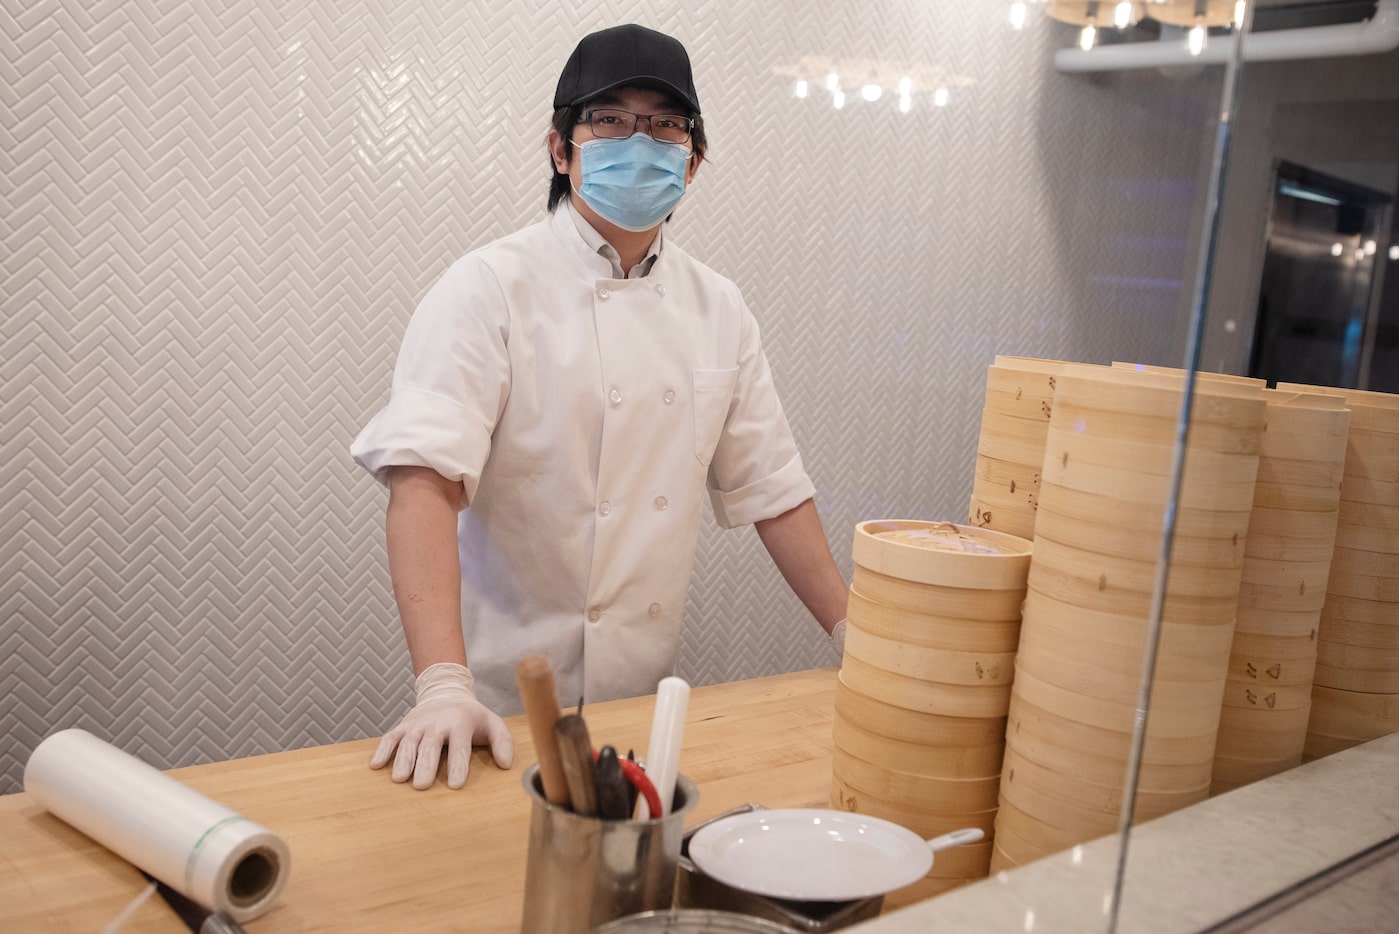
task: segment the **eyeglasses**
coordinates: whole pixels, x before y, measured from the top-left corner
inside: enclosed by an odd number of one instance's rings
[[[689,140],[695,119],[679,114],[639,114],[617,109],[593,109],[583,113],[579,123],[587,123],[595,136],[602,138],[628,138],[637,131],[640,121],[646,120],[648,133],[655,141],[678,144],[683,144]]]

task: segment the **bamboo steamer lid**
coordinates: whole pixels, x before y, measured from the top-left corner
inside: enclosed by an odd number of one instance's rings
[[[1050,509],[1038,513],[1035,540],[1047,539],[1064,546],[1081,550],[1152,562],[1159,560],[1162,547],[1162,534],[1144,534],[1139,530],[1111,523],[1061,515]],[[1171,565],[1214,567],[1239,567],[1245,552],[1245,541],[1242,535],[1235,534],[1225,537],[1199,537],[1177,534],[1172,536]]]
[[[1313,708],[1308,728],[1310,732],[1336,737],[1362,741],[1399,731],[1399,693],[1369,693],[1335,689],[1319,685],[1313,688]]]
[[[1315,611],[1276,611],[1256,609],[1241,603],[1235,629],[1236,647],[1242,644],[1237,640],[1258,636],[1283,640],[1300,640],[1304,642],[1315,642],[1321,614]],[[1256,651],[1265,651],[1261,647]]]
[[[1005,716],[1010,696],[1010,684],[975,686],[946,684],[905,676],[877,667],[852,654],[848,643],[840,671],[847,685],[865,696],[907,709],[951,717],[974,718],[997,718]]]
[[[1173,439],[1182,406],[1185,382],[1181,377],[1108,368],[1091,372],[1075,371],[1063,374],[1057,381],[1051,436],[1056,425],[1075,426],[1082,421],[1088,433],[1145,440]],[[1258,387],[1219,381],[1207,381],[1196,386],[1190,422],[1190,437],[1193,448],[1224,453],[1257,454],[1267,406]]]
[[[963,827],[976,827],[989,836],[994,832],[996,808],[973,811],[937,811],[927,810],[917,803],[885,801],[854,789],[837,778],[832,783],[831,803],[834,808],[881,818],[901,825],[928,839]]]
[[[1082,768],[1086,777],[1104,783],[1122,780],[1130,754],[1132,736],[1130,732],[1107,730],[1071,720],[1040,708],[1017,694],[1013,700],[1007,733],[1007,742],[1038,761],[1065,771]],[[1199,737],[1169,738],[1152,733],[1149,723],[1141,754],[1141,779],[1146,786],[1156,790],[1176,787],[1199,779],[1198,767],[1212,758],[1216,745],[1215,726]]]
[[[1396,413],[1395,417],[1399,419],[1399,395],[1373,391],[1279,382],[1275,387],[1280,391],[1295,391],[1301,393],[1340,397],[1354,410],[1371,409]]]
[[[846,755],[891,769],[943,778],[967,779],[999,774],[1005,744],[955,748],[929,746],[893,739],[861,729],[836,713],[833,725],[833,744]]]
[[[1002,745],[1005,737],[1005,717],[981,718],[954,717],[908,709],[870,697],[850,687],[843,671],[838,673],[835,697],[835,713],[860,730],[894,740],[949,750]]]
[[[833,759],[833,775],[857,795],[864,794],[879,800],[904,804],[931,812],[958,812],[987,810],[996,807],[1000,775],[968,779],[947,779],[884,768],[841,753],[837,749]]]
[[[994,622],[1018,622],[1024,594],[1024,584],[1018,590],[984,590],[927,584],[903,580],[866,569],[856,563],[852,579],[852,591],[870,600],[890,608],[953,618]]]
[[[894,639],[914,647],[942,649],[956,652],[1013,653],[1019,641],[1020,620],[991,621],[950,617],[894,608],[867,598],[858,590],[852,587],[847,601],[848,624],[885,639]]]
[[[848,627],[844,651],[846,656],[857,658],[873,667],[909,678],[949,685],[982,686],[1009,685],[1013,676],[1014,651],[1003,653],[967,652],[926,647],[875,635],[851,622]]]
[[[1199,370],[1189,370],[1182,368],[1115,360],[1111,364],[1112,368],[1157,374],[1164,374],[1183,378],[1192,375],[1198,380],[1226,382],[1257,389],[1265,389],[1267,380]]]
[[[925,584],[981,590],[1022,591],[1030,559],[1031,543],[1015,536],[953,523],[910,520],[861,521],[856,527],[852,556],[857,565],[885,575]]]

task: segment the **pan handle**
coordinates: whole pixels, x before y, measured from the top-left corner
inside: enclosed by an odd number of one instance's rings
[[[926,841],[931,851],[935,852],[952,847],[979,841],[985,837],[984,831],[979,828],[964,828],[947,833]]]

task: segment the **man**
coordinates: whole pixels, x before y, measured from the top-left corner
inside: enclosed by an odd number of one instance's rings
[[[594,33],[582,39],[561,72],[548,146],[553,172],[548,219],[469,254],[453,265],[414,311],[396,364],[391,399],[353,442],[352,455],[390,488],[386,533],[391,579],[416,677],[416,705],[382,741],[370,764],[381,769],[396,749],[392,779],[430,787],[445,742],[450,788],[464,785],[472,742],[490,745],[498,767],[510,766],[514,746],[499,715],[520,710],[513,674],[519,658],[536,652],[549,658],[562,699],[593,702],[648,693],[673,669],[705,490],[721,526],[753,524],[787,582],[833,639],[842,639],[847,590],[829,552],[805,472],[772,382],[754,320],[735,286],[670,243],[661,226],[694,178],[705,154],[703,123],[686,50],[674,38],[630,24]]]

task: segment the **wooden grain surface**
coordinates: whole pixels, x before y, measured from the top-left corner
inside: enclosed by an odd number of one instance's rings
[[[466,787],[458,792],[445,788],[445,770],[431,789],[419,793],[366,766],[378,738],[177,769],[169,774],[285,837],[293,856],[289,883],[271,912],[245,925],[250,934],[311,931],[518,931],[522,908],[529,807],[520,783],[522,770],[536,758],[523,717],[507,719],[516,744],[513,768],[497,770],[485,749],[475,750]],[[775,807],[829,807],[834,669],[823,669],[694,689],[690,701],[680,770],[697,782],[701,796],[690,825],[745,802]],[[0,798],[0,931],[98,932],[140,892],[144,883],[135,868],[44,811],[24,793]],[[599,704],[583,710],[594,742],[645,753],[653,708],[652,696]],[[122,931],[179,932],[186,929],[158,898],[151,898],[130,920]]]

